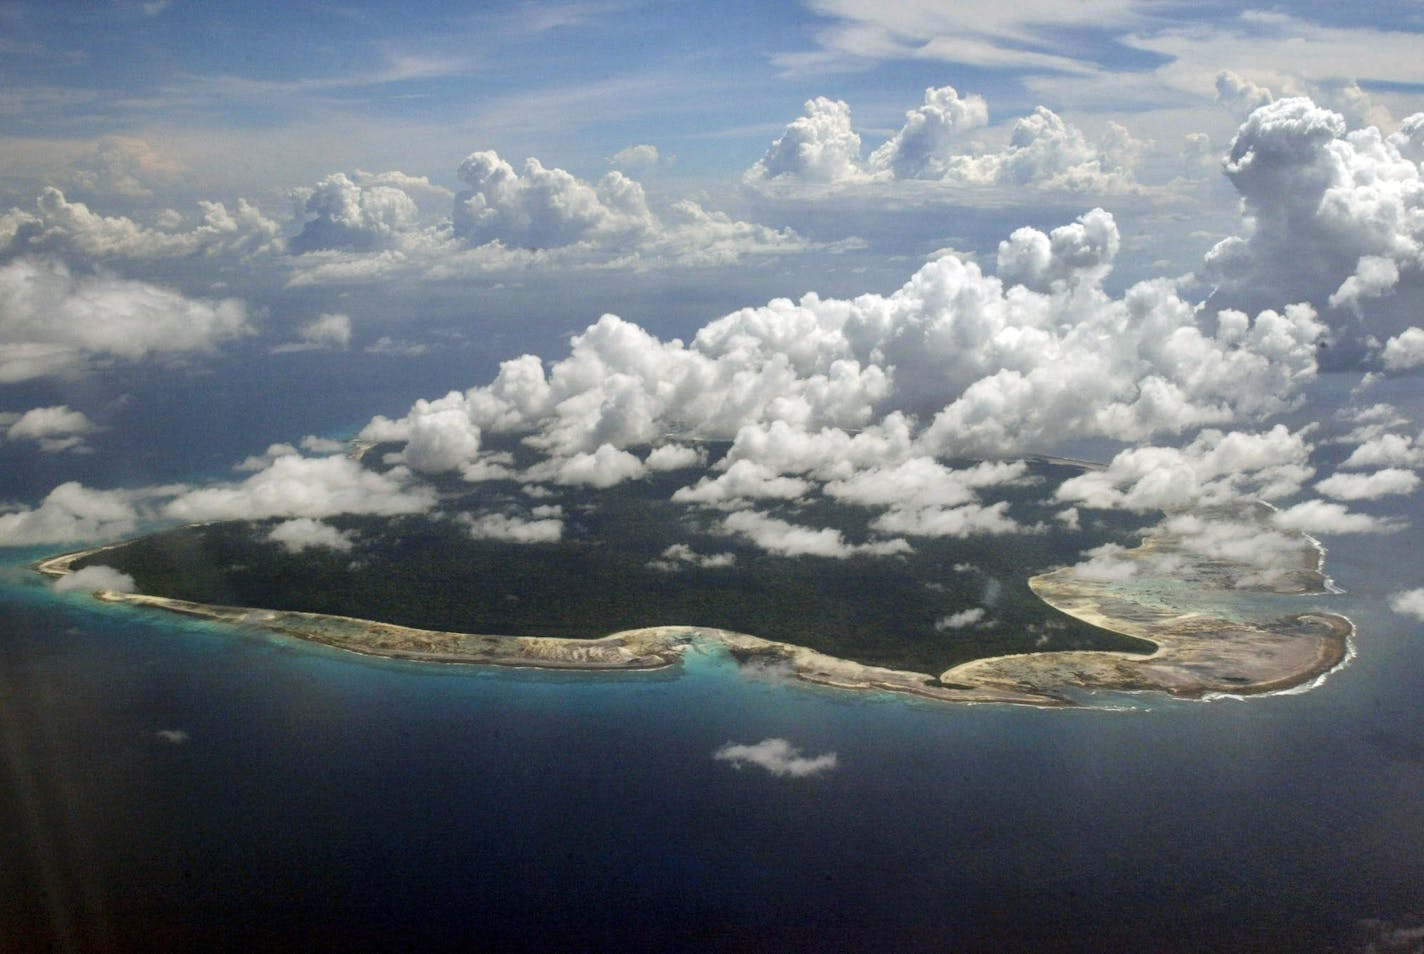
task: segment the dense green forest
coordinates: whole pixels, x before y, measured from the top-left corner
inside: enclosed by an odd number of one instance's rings
[[[1110,540],[1131,543],[1134,526],[1122,518],[1069,533],[1039,500],[1072,471],[1057,464],[1034,463],[1030,485],[1000,488],[990,500],[1006,499],[1020,524],[1044,523],[1043,532],[950,539],[912,538],[913,554],[841,558],[773,556],[719,529],[722,514],[670,502],[673,491],[689,482],[689,472],[655,475],[602,491],[568,490],[540,503],[561,505],[566,526],[560,542],[527,544],[472,538],[457,514],[472,512],[528,513],[529,502],[516,483],[443,481],[441,509],[435,514],[405,517],[336,517],[327,522],[349,534],[356,544],[348,551],[316,547],[294,554],[265,538],[277,521],[221,523],[162,531],[90,558],[130,574],[144,593],[208,603],[339,614],[429,629],[494,634],[587,638],[644,626],[672,623],[723,628],[802,645],[861,662],[933,673],[981,656],[1059,649],[1151,650],[1147,643],[1083,624],[1049,607],[1027,589],[1028,576],[1077,559],[1082,550]],[[813,527],[836,527],[851,541],[866,539],[872,512],[815,497],[812,502],[761,508],[785,520]],[[667,570],[650,565],[672,544],[687,544],[700,554],[734,553],[732,566]],[[982,606],[984,620],[955,630],[942,624],[946,616]]]

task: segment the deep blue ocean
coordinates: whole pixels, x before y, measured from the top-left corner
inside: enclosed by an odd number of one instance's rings
[[[432,666],[374,660],[270,636],[52,593],[26,565],[49,550],[3,551],[0,599],[0,950],[522,949],[527,950],[1358,950],[1424,923],[1424,626],[1387,610],[1386,595],[1424,584],[1415,530],[1389,536],[1329,539],[1328,571],[1346,592],[1317,602],[1356,621],[1358,657],[1316,689],[1300,694],[1194,703],[1131,697],[1112,711],[957,706],[745,677],[726,656],[696,655],[674,671],[618,675]],[[720,745],[784,737],[808,755],[836,752],[836,769],[808,778],[779,777],[712,758]]]

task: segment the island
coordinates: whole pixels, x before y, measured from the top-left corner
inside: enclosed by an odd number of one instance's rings
[[[1348,618],[1317,608],[1313,598],[1328,594],[1321,545],[1302,533],[1291,538],[1291,570],[1259,585],[1231,561],[1199,554],[1161,528],[1145,532],[1101,521],[1077,533],[947,541],[918,541],[914,554],[837,560],[772,556],[696,530],[661,488],[644,485],[601,495],[599,508],[565,540],[536,545],[472,539],[449,519],[347,517],[333,522],[364,544],[359,555],[323,550],[289,553],[267,539],[271,523],[239,521],[184,527],[44,560],[35,569],[54,577],[102,564],[133,576],[138,593],[99,592],[97,598],[261,629],[352,652],[420,662],[597,670],[645,670],[674,666],[693,648],[724,650],[740,664],[825,686],[904,693],[951,702],[1066,706],[1092,704],[1092,694],[1154,692],[1184,698],[1276,692],[1309,685],[1347,660],[1353,628]],[[728,547],[728,558],[715,568],[667,567],[655,559],[674,537]],[[1107,579],[1085,572],[1076,557],[1103,544],[1117,547],[1117,570]],[[1231,519],[1269,521],[1268,509],[1253,506],[1230,514]],[[1031,493],[1009,487],[1018,511],[1032,514]],[[1035,474],[1061,477],[1062,462],[1036,461]],[[821,521],[849,519],[827,508]]]

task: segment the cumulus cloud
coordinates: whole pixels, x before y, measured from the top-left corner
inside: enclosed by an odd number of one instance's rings
[[[869,164],[872,170],[884,172],[897,179],[941,179],[948,173],[952,155],[951,143],[968,130],[988,125],[988,106],[981,96],[973,94],[963,97],[951,86],[926,89],[924,104],[907,112],[904,127],[871,154]]]
[[[649,167],[657,165],[661,158],[659,151],[656,146],[648,144],[637,144],[622,149],[614,153],[609,159],[612,164],[625,167]]]
[[[401,420],[374,419],[362,433],[364,439],[410,441],[421,421],[441,412],[440,434],[464,435],[438,463],[447,468],[471,460],[479,445],[476,433],[517,433],[547,457],[529,479],[601,486],[641,475],[649,466],[631,453],[675,435],[735,441],[716,471],[679,492],[679,502],[734,506],[741,500],[800,498],[817,481],[844,481],[860,471],[904,466],[893,479],[905,481],[935,458],[1042,452],[1070,438],[1099,435],[1129,442],[1213,425],[1259,420],[1292,407],[1298,390],[1315,375],[1316,340],[1324,329],[1306,305],[1249,315],[1231,310],[1207,318],[1166,280],[1141,283],[1117,298],[1103,290],[1120,240],[1112,216],[1095,210],[1050,233],[1019,229],[1001,248],[1002,277],[988,276],[976,264],[949,253],[925,265],[898,291],[841,300],[808,295],[732,312],[705,325],[688,341],[659,339],[633,323],[608,314],[571,339],[569,354],[551,363],[529,354],[505,362],[491,383],[417,405]],[[967,498],[926,502],[945,508],[973,502]],[[991,512],[927,516],[993,518]],[[850,484],[836,484],[832,493],[855,494]],[[1231,438],[1220,453],[1237,448],[1244,438]]]
[[[750,765],[758,767],[777,777],[789,777],[798,778],[818,775],[836,768],[838,764],[838,753],[830,752],[812,757],[804,756],[799,749],[783,738],[769,738],[753,744],[738,744],[729,742],[715,751],[714,759],[727,762],[737,769]]]
[[[58,259],[28,257],[0,265],[0,383],[12,383],[52,375],[77,373],[97,362],[112,360],[138,361],[150,357],[170,357],[214,351],[218,345],[250,332],[246,307],[237,299],[214,300],[192,299],[168,288],[107,274],[77,275]]]
[[[534,249],[552,248],[584,242],[635,242],[655,226],[641,185],[616,171],[608,173],[596,184],[585,183],[562,169],[544,167],[537,159],[528,158],[519,171],[491,150],[470,154],[461,164],[457,175],[470,188],[456,196],[453,217],[455,233],[475,246],[496,241],[509,246]]]
[[[961,611],[947,615],[937,620],[934,627],[937,632],[958,630],[970,627],[982,622],[987,615],[987,611],[982,607],[972,607]]]
[[[18,415],[0,414],[0,427],[4,428],[5,437],[12,441],[34,441],[43,452],[52,453],[64,451],[81,452],[90,450],[84,438],[99,428],[85,415],[64,405],[33,408]]]
[[[1147,143],[1134,138],[1123,126],[1109,122],[1103,135],[1095,143],[1080,129],[1043,105],[1015,121],[1002,148],[961,145],[962,133],[988,124],[987,106],[983,98],[972,94],[963,97],[951,86],[927,88],[923,105],[907,111],[905,125],[861,162],[861,139],[852,128],[849,104],[821,97],[805,102],[805,115],[792,122],[743,178],[751,186],[840,185],[928,180],[960,186],[1032,188],[1053,191],[1077,192],[1131,189],[1135,186],[1134,169]]]
[[[57,592],[86,592],[109,591],[123,593],[131,593],[136,591],[136,583],[132,576],[105,565],[89,565],[55,580],[51,587]]]
[[[562,510],[558,507],[537,508],[532,519],[520,516],[500,513],[463,514],[458,518],[474,539],[488,539],[525,544],[558,542],[562,537],[564,529]]]
[[[1424,329],[1411,326],[1398,335],[1387,340],[1382,355],[1384,365],[1387,370],[1394,371],[1408,370],[1424,365]],[[1397,281],[1397,269],[1395,275]]]
[[[1390,608],[1396,613],[1412,617],[1424,623],[1424,587],[1391,594],[1388,601]]]
[[[1393,520],[1362,513],[1349,511],[1343,504],[1314,500],[1308,500],[1279,511],[1273,517],[1273,523],[1282,528],[1316,534],[1386,533],[1400,529],[1400,524]]]
[[[1424,446],[1420,446],[1413,437],[1392,433],[1383,433],[1369,438],[1355,448],[1342,464],[1341,468],[1392,467],[1403,467],[1412,468],[1424,465]]]
[[[1203,431],[1193,441],[1181,448],[1149,446],[1120,451],[1104,469],[1087,471],[1063,482],[1055,493],[1055,500],[1080,506],[1141,512],[1180,509],[1226,502],[1248,496],[1271,500],[1295,494],[1315,472],[1308,462],[1311,448],[1301,432],[1291,432],[1282,424],[1262,433]]]
[[[832,183],[862,179],[867,176],[860,164],[861,140],[851,127],[850,108],[844,101],[818,97],[804,103],[805,114],[790,123],[762,157],[746,172],[748,182],[783,179],[816,183]]]
[[[21,546],[106,540],[135,533],[144,512],[141,508],[144,494],[138,491],[90,489],[77,482],[69,481],[56,486],[35,508],[23,508],[0,514],[0,546]]]
[[[324,548],[340,551],[349,551],[355,545],[351,535],[330,525],[311,518],[303,517],[284,521],[273,527],[266,537],[268,541],[277,543],[290,553],[299,553],[312,548]]]
[[[111,135],[100,138],[88,153],[70,163],[67,178],[70,183],[84,191],[130,197],[152,197],[152,186],[170,182],[185,171],[184,165],[174,157],[161,151],[146,140],[133,136]]]
[[[722,520],[722,527],[726,531],[740,536],[769,553],[788,557],[807,556],[843,559],[859,555],[883,556],[911,552],[912,547],[902,538],[869,541],[859,544],[847,542],[842,533],[834,528],[812,528],[794,524],[756,511],[745,510],[730,513]]]
[[[281,225],[248,201],[239,199],[232,209],[219,202],[199,202],[201,222],[185,230],[183,217],[166,213],[159,227],[149,227],[124,216],[105,216],[91,210],[85,203],[69,201],[61,190],[49,186],[37,197],[33,211],[14,208],[0,215],[0,258],[11,258],[30,254],[59,253],[94,261],[123,260],[144,261],[195,257],[251,259],[262,255],[274,255],[281,250]]]
[[[313,350],[344,349],[349,346],[351,337],[351,323],[349,317],[340,313],[325,313],[299,327],[297,341],[277,346],[272,349],[275,353],[286,353]]]
[[[679,572],[687,568],[706,569],[726,568],[735,565],[736,555],[730,552],[711,554],[699,554],[688,544],[672,544],[663,550],[659,557],[646,563],[649,568],[668,573]]]
[[[605,489],[623,482],[641,477],[647,472],[644,463],[634,455],[605,442],[591,452],[579,452],[564,458],[557,458],[535,465],[525,474],[530,480],[547,481],[566,486],[587,486],[599,489]]]
[[[490,149],[469,154],[457,171],[466,188],[451,199],[448,216],[436,221],[416,207],[414,178],[392,172],[356,182],[333,176],[303,194],[311,218],[293,244],[291,285],[370,282],[396,277],[442,280],[483,273],[534,268],[641,268],[670,264],[695,267],[722,265],[748,258],[800,252],[824,246],[804,240],[790,229],[775,229],[736,219],[686,198],[653,210],[640,183],[615,169],[593,183],[530,156],[517,167]]]
[[[272,460],[268,466],[237,484],[191,489],[179,494],[162,506],[162,515],[187,522],[222,520],[310,517],[317,519],[343,514],[396,515],[429,511],[436,501],[434,490],[417,482],[409,470],[400,465],[382,473],[363,468],[359,462],[340,456],[310,458],[295,454],[285,454]]]
[[[1374,500],[1384,496],[1411,493],[1419,486],[1419,478],[1413,471],[1397,468],[1387,468],[1368,474],[1337,473],[1316,483],[1315,489],[1324,495],[1342,500]]]
[[[375,183],[358,184],[343,173],[335,173],[324,178],[311,188],[299,190],[295,197],[303,223],[301,231],[288,242],[288,249],[295,254],[327,249],[370,251],[391,246],[403,232],[409,231],[418,221],[419,209],[414,199],[403,189],[391,184]]]
[[[1424,298],[1424,187],[1419,163],[1405,154],[1413,149],[1412,133],[1385,136],[1373,125],[1350,131],[1344,116],[1305,97],[1292,97],[1265,104],[1251,113],[1234,137],[1223,169],[1243,199],[1244,231],[1217,244],[1207,256],[1204,274],[1218,286],[1213,303],[1253,307],[1264,302],[1307,301],[1328,317],[1343,360],[1356,360],[1367,349],[1370,336],[1399,335],[1417,315]],[[1407,362],[1413,340],[1401,335],[1391,359]],[[1412,131],[1421,124],[1412,117],[1404,123]]]

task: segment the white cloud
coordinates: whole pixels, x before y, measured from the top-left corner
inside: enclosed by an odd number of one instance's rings
[[[973,94],[963,97],[951,86],[926,89],[924,105],[906,112],[905,126],[870,155],[869,165],[872,170],[882,171],[897,179],[937,179],[946,176],[952,156],[951,144],[969,130],[986,125],[988,121],[987,105],[983,97]]]
[[[1424,466],[1424,447],[1419,446],[1412,437],[1391,433],[1383,433],[1369,438],[1358,446],[1342,464],[1342,468],[1386,467],[1412,467]]]
[[[75,276],[63,262],[46,258],[23,258],[0,266],[0,384],[59,374],[78,373],[97,361],[120,359],[135,362],[152,356],[173,357],[194,353],[211,353],[221,343],[250,332],[245,305],[235,298],[218,301],[193,299],[159,286],[105,274]]]
[[[525,544],[534,543],[555,543],[562,538],[564,527],[561,509],[553,508],[544,512],[544,516],[533,519],[499,513],[463,514],[458,518],[465,526],[472,537],[478,539],[488,539]]]
[[[935,631],[942,632],[948,630],[957,630],[976,625],[985,619],[987,612],[983,607],[972,607],[967,609],[944,616],[935,622]]]
[[[136,583],[132,576],[105,565],[89,565],[55,580],[51,587],[57,592],[94,592],[102,590],[123,593],[131,593],[136,591]]]
[[[1225,172],[1241,195],[1245,214],[1244,232],[1218,243],[1207,256],[1205,273],[1218,286],[1214,302],[1252,306],[1263,302],[1308,301],[1327,316],[1348,357],[1356,357],[1371,333],[1380,337],[1403,332],[1424,304],[1424,183],[1418,163],[1400,154],[1406,139],[1384,136],[1372,125],[1348,133],[1345,117],[1302,96],[1275,101],[1252,112],[1237,133],[1225,163]],[[1385,360],[1407,363],[1415,340],[1404,333]]]
[[[277,353],[284,353],[313,350],[336,349],[344,350],[349,346],[351,337],[351,322],[348,316],[340,313],[325,313],[304,324],[298,331],[298,341],[277,346],[271,350]]]
[[[16,208],[0,215],[0,250],[10,256],[45,253],[61,253],[91,261],[123,260],[142,261],[185,258],[198,255],[208,258],[246,259],[278,253],[281,247],[281,226],[249,202],[239,199],[232,210],[221,202],[200,202],[201,223],[188,230],[181,230],[182,217],[165,214],[159,228],[148,227],[124,216],[106,216],[93,212],[85,203],[69,201],[60,189],[48,187],[37,197],[34,213]]]
[[[551,482],[567,486],[589,486],[602,490],[626,481],[642,477],[647,472],[644,463],[634,455],[605,442],[591,452],[578,452],[566,457],[555,457],[534,466],[525,474],[528,479]]]
[[[860,163],[861,139],[851,128],[850,107],[843,101],[818,97],[805,102],[805,115],[791,122],[746,175],[747,182],[784,179],[816,183],[831,183],[863,179],[866,175]]]
[[[676,502],[716,506],[725,505],[737,506],[744,501],[760,499],[792,500],[805,494],[814,486],[804,479],[779,475],[762,465],[748,460],[736,460],[726,471],[715,477],[705,475],[694,485],[682,488],[675,492],[672,499]]]
[[[743,178],[748,185],[775,194],[794,194],[797,186],[863,186],[925,179],[953,186],[1024,188],[1075,193],[1130,190],[1136,187],[1134,171],[1139,155],[1149,144],[1134,138],[1124,127],[1110,121],[1098,142],[1091,142],[1085,133],[1043,105],[1014,122],[1002,147],[966,144],[956,148],[960,132],[987,124],[987,107],[982,97],[972,94],[962,98],[952,86],[927,89],[923,105],[907,112],[905,125],[862,162],[860,137],[852,129],[849,104],[821,97],[806,102],[806,114],[793,122]]]
[[[276,457],[268,466],[237,484],[192,489],[177,495],[162,508],[163,515],[187,522],[214,520],[254,520],[275,517],[308,517],[318,519],[345,513],[391,515],[424,512],[435,506],[435,491],[416,482],[408,469],[399,466],[380,473],[362,467],[360,463],[343,456],[309,458],[293,454]]]
[[[135,533],[141,517],[140,502],[143,496],[140,492],[120,490],[103,491],[87,488],[77,482],[69,481],[54,488],[38,506],[0,514],[0,546],[22,546],[107,540]]]
[[[1278,527],[1315,534],[1378,533],[1394,532],[1400,528],[1400,524],[1392,520],[1350,511],[1342,504],[1313,500],[1309,500],[1277,512],[1273,517],[1273,521]]]
[[[1087,471],[1063,482],[1054,494],[1057,501],[1090,507],[1136,511],[1174,510],[1229,501],[1245,496],[1273,499],[1295,494],[1314,472],[1308,463],[1311,448],[1300,432],[1291,432],[1281,424],[1264,433],[1204,431],[1183,448],[1145,446],[1122,451],[1103,469]]]
[[[769,738],[755,744],[737,744],[729,742],[715,751],[714,759],[730,763],[733,767],[739,769],[746,765],[758,766],[774,776],[802,778],[820,774],[838,767],[838,753],[830,752],[813,757],[804,756],[799,749],[783,738]]]
[[[18,415],[0,415],[0,426],[9,440],[27,440],[36,442],[41,450],[50,453],[63,451],[82,452],[89,449],[83,438],[98,429],[87,416],[64,405],[32,408]]]
[[[1391,594],[1388,601],[1391,610],[1402,615],[1411,616],[1424,623],[1424,587]]]
[[[614,153],[609,159],[612,164],[624,167],[649,167],[657,165],[661,158],[659,151],[656,146],[648,144],[637,144],[620,150]]]
[[[981,534],[993,535],[1020,532],[1026,530],[1008,515],[1006,501],[988,505],[968,504],[956,507],[933,506],[917,507],[898,507],[891,509],[871,522],[871,528],[882,533],[900,533],[916,536],[961,538]]]
[[[288,248],[294,254],[330,249],[357,251],[371,251],[392,246],[397,243],[401,234],[411,230],[419,220],[419,208],[415,200],[403,189],[391,184],[379,183],[358,184],[343,173],[335,173],[320,180],[314,187],[298,190],[295,196],[298,214],[305,219],[300,232],[289,241]]]
[[[706,453],[704,449],[681,444],[669,443],[655,447],[644,462],[649,471],[659,472],[676,470],[702,466],[706,464]]]
[[[330,525],[311,518],[303,517],[284,521],[273,527],[266,537],[268,541],[280,544],[289,553],[299,553],[312,548],[326,548],[339,551],[349,551],[355,545],[351,535]]]
[[[395,339],[390,336],[381,336],[377,341],[363,349],[365,353],[383,356],[402,357],[417,357],[428,353],[430,347],[423,343]]]
[[[973,263],[948,254],[925,265],[896,292],[841,300],[809,295],[734,312],[707,324],[688,342],[662,340],[611,314],[572,338],[568,356],[547,364],[531,354],[505,362],[492,383],[443,399],[482,431],[526,433],[528,444],[565,461],[607,445],[620,452],[677,435],[737,440],[721,467],[728,472],[695,490],[725,500],[759,493],[724,490],[733,479],[753,476],[779,497],[799,495],[800,487],[773,479],[804,473],[828,481],[915,455],[940,457],[1041,452],[1068,438],[1099,435],[1127,441],[1271,415],[1292,407],[1298,390],[1315,375],[1316,340],[1323,330],[1310,307],[1296,306],[1251,317],[1231,310],[1207,319],[1167,281],[1141,282],[1116,299],[1103,289],[1119,239],[1111,216],[1096,210],[1050,235],[1020,229],[1005,247],[1004,261],[1012,282],[986,275]],[[374,420],[363,437],[401,440],[411,422]],[[730,473],[743,459],[762,467]]]
[[[1383,352],[1383,361],[1386,369],[1392,371],[1401,371],[1408,370],[1424,365],[1424,329],[1411,326],[1396,336],[1387,340]]]
[[[847,542],[841,532],[832,528],[812,528],[794,524],[754,511],[739,511],[726,515],[721,524],[727,532],[739,535],[767,552],[782,556],[813,556],[842,559],[857,555],[890,555],[911,552],[912,548],[905,540],[898,538],[855,544]]]
[[[545,167],[536,159],[530,157],[518,171],[491,150],[470,154],[459,167],[458,175],[470,188],[456,196],[453,217],[455,234],[476,246],[496,241],[511,247],[537,249],[554,248],[583,242],[633,244],[655,227],[641,185],[618,172],[610,172],[594,185],[581,181],[562,169]]]
[[[1339,473],[1317,482],[1315,488],[1318,492],[1340,500],[1374,500],[1384,496],[1411,493],[1418,487],[1420,479],[1413,471],[1396,468],[1388,468],[1368,474],[1357,474]]]
[[[711,554],[699,554],[688,544],[672,544],[663,550],[659,557],[647,563],[649,568],[665,572],[678,572],[686,568],[711,569],[726,568],[735,565],[736,557],[734,553],[726,552]]]

